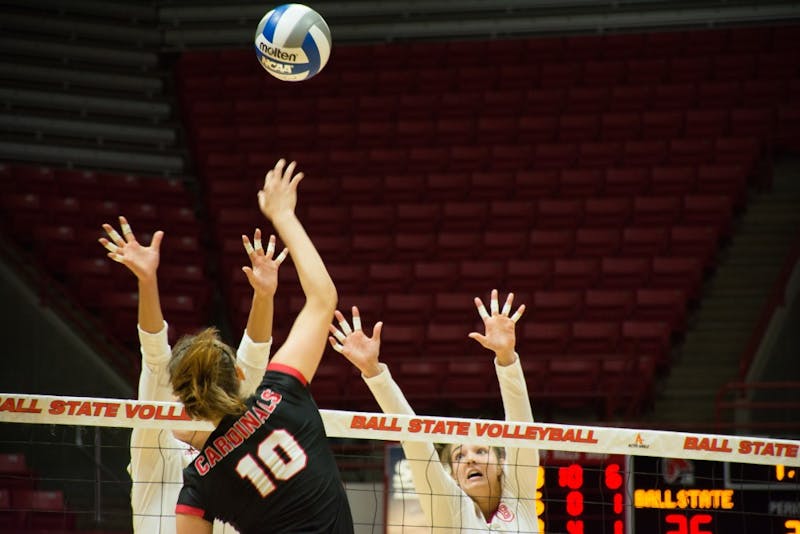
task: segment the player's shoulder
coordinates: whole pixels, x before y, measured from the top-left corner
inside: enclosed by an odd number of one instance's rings
[[[296,369],[290,366],[271,363],[267,370],[261,383],[255,393],[255,398],[269,394],[264,391],[273,391],[285,394],[307,395],[307,390],[308,382],[302,374]]]
[[[267,368],[264,379],[264,381],[271,380],[276,380],[286,382],[296,382],[305,388],[308,384],[308,381],[302,373],[293,366],[277,362],[271,362]]]

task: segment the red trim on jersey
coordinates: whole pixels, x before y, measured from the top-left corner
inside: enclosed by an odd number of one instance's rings
[[[275,371],[290,375],[294,377],[300,381],[304,386],[308,386],[308,381],[302,374],[302,373],[293,367],[283,364],[274,362],[270,362],[267,368],[267,371]]]
[[[203,518],[205,514],[205,511],[199,508],[183,504],[176,504],[176,514],[182,514],[195,516]]]

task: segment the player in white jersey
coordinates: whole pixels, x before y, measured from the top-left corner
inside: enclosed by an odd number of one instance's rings
[[[110,258],[125,265],[137,277],[139,295],[138,328],[142,357],[142,367],[138,388],[139,400],[175,401],[167,368],[171,353],[167,331],[160,304],[157,276],[163,232],[155,232],[151,244],[145,247],[138,243],[126,219],[120,216],[121,235],[108,224],[102,225],[109,237],[100,239]],[[183,484],[183,469],[198,453],[167,430],[143,428],[133,430],[130,443],[131,459],[129,470],[132,481],[131,499],[133,519],[133,529],[136,534],[174,534],[176,530],[175,507],[178,495]],[[252,245],[246,236],[241,236],[252,266],[242,267],[254,291],[248,322],[237,352],[237,364],[242,372],[241,392],[243,396],[250,396],[260,383],[265,372],[270,352],[273,314],[273,299],[277,286],[278,269],[286,254],[285,250],[273,259],[276,238],[271,236],[266,251],[262,248],[261,231],[256,229]],[[216,534],[235,534],[235,529],[217,521],[213,526]],[[192,433],[176,433],[188,442]]]
[[[495,532],[540,533],[542,529],[537,515],[536,494],[539,458],[538,449],[522,448],[503,449],[477,444],[465,445],[447,444],[438,456],[433,443],[407,441],[402,443],[422,509],[434,533]],[[487,312],[481,299],[475,297],[475,303],[485,327],[485,334],[473,332],[468,336],[495,353],[494,364],[500,387],[506,421],[534,422],[525,379],[515,347],[515,324],[525,310],[524,304],[510,317],[514,293],[509,294],[501,311],[498,305],[498,293],[494,289],[491,294],[491,314]],[[381,322],[376,323],[371,338],[363,333],[358,309],[353,307],[353,329],[340,312],[336,312],[339,329],[332,325],[330,342],[334,349],[341,353],[358,368],[384,413],[415,414],[392,377],[386,364],[379,362]]]

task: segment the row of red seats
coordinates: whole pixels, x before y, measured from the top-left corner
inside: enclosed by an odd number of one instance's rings
[[[210,324],[210,294],[205,288],[198,290],[184,288],[163,293],[160,300],[165,319],[169,324],[168,337],[173,343],[184,334],[194,334]],[[109,333],[124,343],[133,346],[138,344],[137,322],[138,304],[138,292],[111,290],[102,295],[95,303],[89,302],[88,306],[99,314]],[[133,361],[139,360],[137,354]]]
[[[150,177],[128,174],[122,174],[23,164],[0,163],[0,189],[4,194],[24,191],[44,195],[67,197],[78,197],[86,203],[85,208],[93,208],[92,202],[108,209],[109,213],[118,213],[111,207],[151,203],[157,198],[159,206],[170,207],[176,206],[183,207],[187,206],[190,193],[183,178]]]
[[[594,62],[559,61],[485,64],[476,67],[473,62],[460,66],[422,68],[416,65],[409,67],[360,65],[357,69],[326,72],[319,84],[334,88],[328,99],[347,99],[345,88],[371,91],[379,94],[468,92],[478,93],[484,90],[505,89],[564,89],[578,87],[587,88],[653,84],[700,84],[747,80],[770,80],[790,75],[798,65],[798,59],[786,51],[776,53],[744,54],[666,60],[662,59]],[[248,74],[234,75],[214,75],[213,71],[188,76],[179,81],[187,98],[191,99],[217,97],[228,98],[252,97],[259,94],[268,98],[281,90],[273,87],[274,81],[268,82],[254,60],[254,67]],[[302,91],[298,94],[322,94],[317,91]]]
[[[65,506],[63,492],[59,490],[54,491],[34,490],[10,490],[0,488],[0,528],[5,532],[23,533],[28,532],[76,532],[76,513],[68,511]]]
[[[518,290],[511,280],[504,287],[514,292],[516,306],[526,304],[525,322],[552,322],[563,321],[568,330],[570,321],[581,321],[585,322],[638,320],[666,322],[673,333],[679,334],[685,330],[687,309],[686,295],[679,289],[649,288],[599,289],[595,288],[554,290],[554,289]],[[430,321],[440,324],[461,325],[463,329],[479,326],[472,298],[478,296],[486,300],[486,295],[469,292],[461,288],[453,291],[442,291],[434,294],[416,291],[410,286],[406,292],[392,292],[342,297],[343,304],[357,305],[365,318],[384,321],[388,324],[401,325],[413,320],[421,324]],[[305,301],[301,296],[290,298],[289,315],[294,317]],[[240,308],[244,311],[249,308],[249,302],[243,299]]]
[[[43,490],[37,489],[38,477],[28,466],[25,455],[20,453],[0,453],[0,532],[37,532],[41,531],[56,532],[70,532],[75,530],[76,518],[75,513],[68,511],[62,491]]]
[[[312,96],[296,95],[289,99],[257,98],[250,93],[246,96],[189,97],[186,103],[187,119],[190,124],[226,126],[230,122],[250,127],[258,124],[261,117],[277,114],[315,122],[328,123],[356,118],[370,126],[373,122],[384,128],[386,122],[429,118],[550,116],[565,113],[609,113],[667,111],[700,111],[707,109],[743,108],[774,105],[788,99],[797,92],[798,82],[795,75],[796,68],[773,79],[693,83],[624,85],[609,87],[572,87],[561,90],[549,89],[519,89],[507,88],[495,90],[440,91],[429,93],[380,94],[373,91],[365,93],[356,92],[338,96]],[[297,120],[274,126],[302,126]]]
[[[298,159],[305,170],[314,172],[323,177],[333,173],[354,176],[372,176],[377,180],[402,179],[403,175],[442,173],[450,171],[451,164],[458,167],[452,171],[528,172],[549,169],[563,169],[595,166],[609,168],[650,167],[668,165],[743,164],[749,174],[761,152],[762,142],[753,137],[721,137],[663,140],[643,140],[614,143],[515,143],[484,145],[436,146],[423,145],[396,148],[304,149]],[[253,168],[255,188],[264,171],[274,165],[274,155],[261,152],[210,152],[203,155],[200,164],[205,176],[219,178],[240,176],[244,169]],[[326,183],[319,183],[317,187],[329,190]],[[293,151],[287,146],[285,150],[291,158]],[[586,162],[589,157],[594,163]]]
[[[645,256],[695,256],[703,266],[712,267],[721,233],[714,225],[685,225],[644,227],[633,225],[622,228],[612,227],[605,228],[583,227],[576,229],[488,230],[441,231],[436,233],[421,231],[407,231],[362,233],[352,235],[348,232],[315,236],[315,242],[321,254],[332,261],[356,258],[365,263],[375,262],[441,260],[453,259],[463,262],[478,258],[494,258],[498,260],[529,257],[567,261],[571,259],[591,261],[598,258],[639,258]],[[223,241],[223,272],[238,275],[237,271],[246,259],[240,239],[230,238]],[[499,266],[495,269],[486,269],[486,274],[503,268]],[[481,277],[473,274],[472,279]]]
[[[580,199],[587,216],[608,211],[623,214],[613,222],[624,222],[631,214],[633,197],[639,196],[710,194],[730,194],[738,206],[743,200],[747,180],[751,174],[743,160],[739,163],[724,163],[619,167],[579,167],[563,169],[521,170],[481,170],[469,172],[413,172],[371,176],[348,174],[311,177],[301,185],[302,194],[314,205],[321,201],[338,201],[346,212],[345,218],[366,213],[365,217],[378,206],[390,217],[406,220],[430,217],[436,226],[443,216],[443,204],[476,201],[488,204],[492,218],[502,216],[502,202],[527,202],[535,214],[535,201],[522,199]],[[210,177],[207,186],[207,201],[214,217],[224,217],[256,191],[261,180],[256,177],[261,170],[255,168],[246,170],[239,178],[215,175]],[[603,156],[595,152],[596,162]],[[737,157],[746,158],[743,151]]]
[[[616,353],[569,354],[532,354],[525,352],[521,356],[522,366],[528,378],[528,387],[536,413],[543,418],[551,407],[587,403],[587,407],[596,406],[598,418],[608,418],[616,414],[638,415],[637,410],[652,400],[655,367],[653,357],[645,355],[637,357]],[[430,414],[440,412],[464,415],[485,410],[490,406],[496,408],[500,401],[496,380],[492,378],[493,370],[490,357],[427,357],[425,353],[399,358],[388,351],[383,351],[394,377],[418,413]],[[321,406],[334,404],[362,410],[373,399],[359,375],[342,357],[339,361],[331,357],[323,360],[310,386],[312,392]]]
[[[149,244],[156,229],[166,231],[159,272],[163,306],[172,327],[170,334],[173,340],[177,335],[208,324],[211,314],[211,286],[207,274],[208,261],[207,247],[201,245],[201,227],[194,211],[193,199],[182,181],[126,175],[117,175],[42,167],[2,164],[0,170],[3,194],[0,198],[0,221],[10,237],[29,250],[78,302],[108,327],[108,334],[132,346],[136,345],[137,306],[134,277],[122,266],[111,261],[97,241],[104,233],[100,224],[107,221],[118,228],[118,215],[127,215],[140,243]],[[134,353],[132,365],[139,364]]]
[[[635,252],[639,241],[653,238],[653,250],[668,244],[667,238],[673,226],[707,227],[703,234],[713,230],[722,235],[728,235],[732,218],[733,197],[725,195],[659,195],[627,197],[605,197],[602,201],[576,198],[543,198],[537,201],[476,201],[444,202],[441,206],[410,203],[398,204],[395,211],[388,207],[385,214],[377,208],[350,213],[346,207],[328,206],[309,206],[298,214],[315,236],[320,236],[320,248],[334,252],[339,249],[345,252],[354,247],[369,252],[370,241],[384,249],[390,244],[397,254],[436,254],[431,247],[441,247],[458,256],[459,241],[463,247],[460,256],[467,257],[474,251],[472,247],[536,252],[538,243],[568,255],[574,252],[575,244],[587,247],[581,253],[590,253],[593,245],[617,250],[626,241],[634,247],[628,253]],[[241,249],[240,235],[264,223],[255,216],[241,215],[230,208],[219,209],[216,225],[222,251],[232,254]],[[675,230],[672,238],[677,241],[685,240],[687,231]],[[639,233],[633,227],[659,229],[661,233]],[[418,206],[421,212],[412,212]]]
[[[436,261],[356,263],[327,258],[329,269],[340,293],[340,308],[345,309],[357,305],[374,314],[383,313],[403,326],[434,316],[445,322],[471,324],[474,320],[471,297],[481,295],[491,287],[515,291],[530,308],[534,302],[543,308],[530,313],[551,320],[573,314],[586,318],[597,318],[604,310],[610,317],[658,319],[667,322],[671,330],[679,332],[684,328],[686,306],[698,298],[703,278],[703,262],[697,257],[656,256],[624,258],[616,257],[561,259],[440,260]],[[222,274],[231,322],[239,329],[244,327],[252,293],[237,266],[229,265],[228,276]],[[290,264],[281,270],[283,313],[276,315],[276,325],[286,327],[286,319],[295,316],[304,300],[298,291],[296,273]],[[441,295],[436,306],[425,305],[424,295]],[[410,295],[407,300],[397,297],[400,292]]]
[[[33,244],[58,260],[56,250],[71,249],[77,252],[98,252],[102,250],[96,239],[102,237],[108,237],[100,224],[107,223],[119,227],[118,215],[125,215],[130,222],[139,241],[143,243],[149,243],[155,230],[163,230],[169,237],[169,248],[182,251],[196,251],[199,247],[199,229],[194,211],[187,208],[162,209],[164,216],[156,215],[153,204],[128,204],[125,209],[114,204],[112,211],[91,202],[80,202],[74,197],[42,197],[33,193],[6,195],[0,203],[8,211],[6,221],[17,234],[18,241]],[[181,259],[168,253],[166,261]],[[55,261],[53,265],[58,269],[59,262]]]
[[[580,146],[606,145],[617,150],[607,154],[612,162],[623,161],[625,142],[668,142],[674,145],[694,145],[718,138],[758,137],[769,143],[773,132],[787,130],[792,124],[780,128],[777,111],[766,107],[744,108],[586,114],[574,114],[503,117],[418,119],[366,123],[343,119],[339,122],[315,122],[269,126],[223,125],[198,126],[194,133],[195,147],[203,153],[214,153],[228,149],[244,153],[259,153],[269,135],[277,136],[275,147],[292,146],[308,138],[307,151],[327,151],[333,164],[338,154],[346,155],[373,147],[392,146],[399,150],[407,150],[410,157],[416,149],[437,147],[444,157],[441,164],[450,168],[469,171],[486,167],[489,162],[491,145],[526,145],[530,150],[539,145],[575,143]]]
[[[476,54],[508,59],[510,63],[519,64],[523,59],[529,61],[566,61],[604,59],[695,57],[704,54],[729,54],[792,50],[798,41],[796,25],[779,26],[755,26],[713,30],[695,30],[643,33],[631,33],[590,36],[543,37],[481,41],[417,42],[363,45],[340,47],[335,50],[328,68],[348,67],[352,70],[369,62],[399,66],[414,65],[423,67],[447,64],[474,65]],[[256,64],[251,50],[216,50],[212,51],[196,51],[182,56],[178,65],[179,72],[184,75],[207,73],[211,65],[226,73],[242,73],[252,71]]]

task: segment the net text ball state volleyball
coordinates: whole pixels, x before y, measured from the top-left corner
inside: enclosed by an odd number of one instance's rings
[[[321,71],[329,59],[331,48],[331,39],[329,27],[320,14],[303,4],[286,4],[277,7],[266,14],[258,25],[255,36],[255,52],[262,67],[273,76],[284,81],[300,81],[309,79]]]

